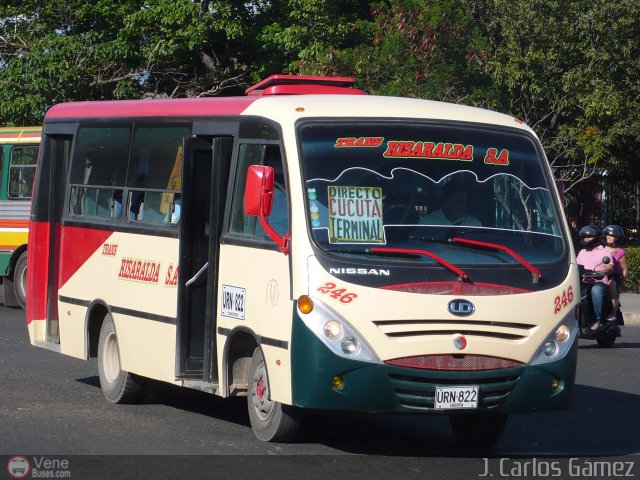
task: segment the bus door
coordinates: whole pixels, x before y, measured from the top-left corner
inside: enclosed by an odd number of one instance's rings
[[[31,218],[35,230],[30,232],[30,243],[44,247],[34,252],[32,248],[28,258],[29,268],[28,285],[46,285],[45,303],[42,295],[31,300],[31,318],[46,318],[46,332],[37,339],[56,344],[60,343],[58,303],[59,271],[61,222],[64,202],[65,187],[70,156],[72,136],[76,129],[75,125],[60,124],[50,128],[43,145],[43,153],[40,160],[38,185],[35,190]],[[33,292],[37,290],[32,287],[29,291]]]
[[[190,138],[185,140],[182,189],[180,240],[180,268],[178,284],[177,345],[176,377],[213,383],[217,382],[215,331],[217,279],[219,256],[219,241],[221,234],[229,168],[233,145],[233,137]]]

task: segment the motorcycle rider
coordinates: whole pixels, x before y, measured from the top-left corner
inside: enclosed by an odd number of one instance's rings
[[[602,234],[605,242],[605,248],[611,256],[613,260],[613,272],[610,278],[609,288],[612,304],[612,310],[610,314],[607,318],[607,321],[614,321],[619,307],[619,296],[624,280],[628,274],[628,264],[624,249],[620,247],[622,241],[624,236],[624,230],[619,225],[609,225],[602,230]]]
[[[583,247],[577,255],[577,264],[582,266],[588,270],[604,272],[607,276],[613,272],[613,266],[611,256],[600,242],[601,231],[596,225],[588,225],[581,228],[579,232],[580,241]],[[582,292],[583,295],[589,294],[592,302],[595,316],[595,321],[590,327],[591,332],[595,332],[605,327],[604,319],[605,303],[604,301],[608,290],[608,277],[597,280],[592,278],[592,283],[582,285],[587,290]],[[603,263],[604,257],[608,257],[609,263]]]

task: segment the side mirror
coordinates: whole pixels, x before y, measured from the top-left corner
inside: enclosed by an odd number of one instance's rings
[[[273,194],[275,181],[274,178],[274,171],[272,167],[260,165],[249,165],[247,173],[244,200],[244,206],[245,214],[258,217],[262,214],[266,217],[271,214],[273,203]]]
[[[260,224],[269,237],[274,241],[285,255],[289,253],[289,243],[290,239],[288,235],[282,236],[278,234],[268,222],[266,218],[270,215],[273,207],[274,191],[275,180],[274,175],[274,170],[271,166],[255,165],[249,165],[247,172],[244,200],[244,211],[246,215],[256,216],[260,219]]]

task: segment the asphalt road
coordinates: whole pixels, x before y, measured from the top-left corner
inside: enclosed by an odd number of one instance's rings
[[[578,377],[572,405],[569,411],[512,415],[501,439],[491,450],[464,450],[456,444],[446,419],[435,417],[347,415],[313,415],[307,421],[301,440],[295,444],[270,444],[257,441],[250,430],[244,399],[222,399],[199,392],[158,384],[144,405],[112,406],[102,398],[95,361],[86,362],[30,346],[23,311],[0,307],[0,463],[5,464],[11,456],[22,455],[33,463],[37,458],[72,459],[71,478],[114,478],[182,478],[186,468],[190,478],[223,478],[209,475],[212,470],[241,478],[259,472],[262,477],[295,478],[431,478],[479,478],[485,471],[485,456],[499,463],[503,458],[539,459],[579,457],[583,461],[592,457],[633,458],[636,478],[640,472],[640,325],[623,326],[623,336],[612,349],[600,349],[594,342],[580,341]],[[495,478],[524,476],[498,470],[503,464],[491,464]],[[567,465],[560,478],[575,478]],[[0,478],[10,478],[0,464]]]

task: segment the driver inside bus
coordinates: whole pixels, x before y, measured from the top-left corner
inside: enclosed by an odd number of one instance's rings
[[[453,225],[476,226],[482,226],[482,223],[476,218],[466,213],[468,205],[468,193],[465,184],[459,180],[453,180],[445,184],[441,201],[441,205],[439,209],[422,217],[419,223],[423,225]]]

